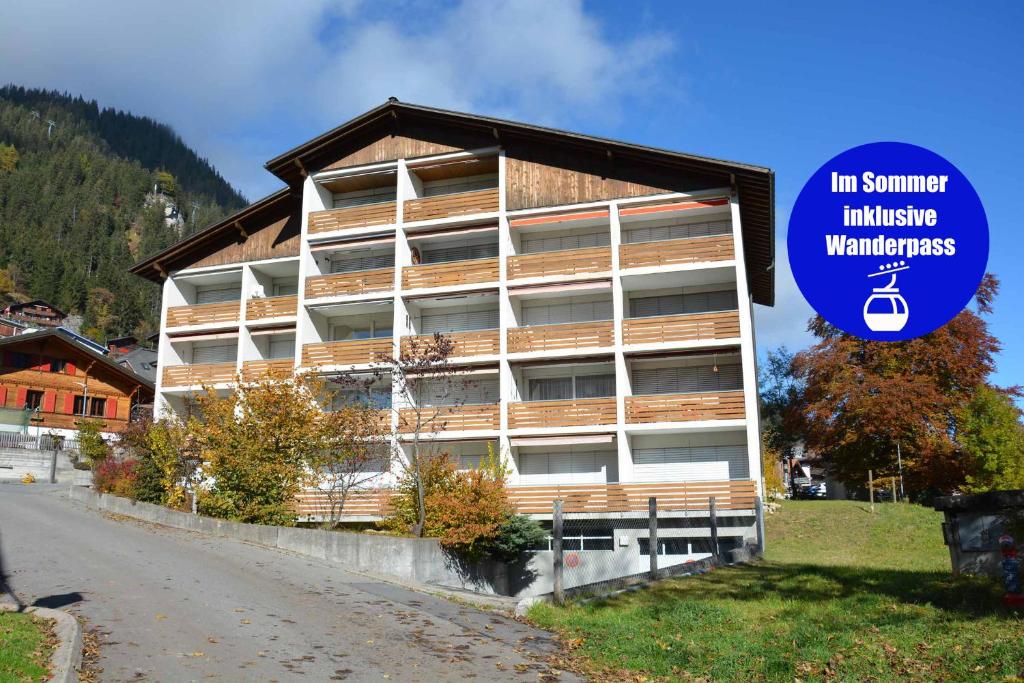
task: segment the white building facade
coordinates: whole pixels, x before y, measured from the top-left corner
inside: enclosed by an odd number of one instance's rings
[[[445,404],[445,427],[430,435],[436,446],[471,466],[492,446],[509,468],[513,497],[523,511],[543,514],[554,498],[579,493],[599,507],[620,496],[646,500],[649,493],[681,502],[714,496],[728,509],[750,509],[762,486],[753,302],[772,303],[771,252],[773,177],[768,169],[690,157],[492,120],[391,102],[267,164],[290,187],[135,267],[134,272],[163,283],[156,416],[188,410],[189,398],[205,384],[227,393],[236,375],[251,378],[272,371],[314,370],[328,377],[372,371],[381,355],[394,356],[414,338],[443,333],[456,344],[451,360],[466,380],[454,397],[427,385],[422,401]],[[402,431],[403,396],[385,375],[368,397],[391,421],[396,449],[408,447]],[[359,131],[372,125],[384,125],[378,138]],[[577,168],[572,145],[587,144]],[[375,123],[390,111],[397,123]],[[340,393],[337,401],[367,400]],[[446,144],[466,136],[471,144]],[[593,171],[607,159],[608,171]]]

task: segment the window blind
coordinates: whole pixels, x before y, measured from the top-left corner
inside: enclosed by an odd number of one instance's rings
[[[617,466],[615,453],[604,451],[593,452],[564,452],[520,455],[519,484],[524,485],[543,485],[605,483],[617,480]]]
[[[330,273],[340,273],[355,272],[369,270],[394,267],[394,254],[373,254],[367,253],[333,258],[330,261]]]
[[[638,482],[692,481],[720,481],[732,479],[744,479],[749,477],[749,468],[747,452],[745,445],[721,445],[709,446],[633,449],[634,477]]]
[[[486,379],[466,380],[456,377],[448,379],[434,379],[426,380],[423,386],[419,388],[418,399],[426,406],[480,405],[497,403],[500,397],[498,379]]]
[[[369,188],[369,189],[337,194],[333,194],[333,208],[344,208],[393,201],[396,199],[396,187],[387,187]]]
[[[471,245],[457,245],[428,249],[424,249],[422,253],[422,260],[423,264],[439,263],[495,257],[499,254],[497,242]]]
[[[237,301],[241,299],[241,285],[225,287],[221,286],[213,287],[203,287],[197,288],[196,297],[197,304],[216,303],[220,302]]]
[[[715,235],[730,234],[732,230],[731,223],[727,221],[712,221],[714,222],[692,223],[675,225],[643,227],[623,231],[623,242],[628,244],[691,238]]]
[[[567,400],[577,398],[584,398],[607,397],[615,395],[615,373],[593,375],[582,375],[574,377],[539,378],[529,380],[529,396],[531,401],[558,400]]]
[[[706,392],[737,390],[742,388],[741,366],[737,363],[724,364],[720,362],[718,366],[718,372],[714,372],[713,365],[659,368],[635,368],[632,372],[633,395],[639,395]]]
[[[606,246],[610,244],[610,234],[606,231],[600,231],[585,234],[550,237],[524,237],[522,241],[522,253],[536,253]]]
[[[225,344],[227,345],[205,346],[195,347],[193,350],[193,356],[192,363],[197,364],[220,363],[234,362],[236,358],[237,348],[236,344]]]
[[[523,307],[523,320],[525,326],[536,325],[559,324],[605,320],[611,320],[613,316],[612,302],[609,300],[592,302],[547,304],[543,303],[530,304]]]
[[[471,176],[423,182],[423,197],[430,197],[499,187],[497,174],[483,174],[476,176]]]
[[[499,312],[496,308],[492,310],[469,311],[428,314],[424,314],[421,319],[420,329],[422,334],[449,333],[461,331],[497,329],[499,325]]]
[[[286,277],[281,278],[274,278],[272,281],[272,292],[273,296],[287,296],[297,294],[298,284],[296,278]]]
[[[295,339],[279,339],[270,341],[268,351],[268,359],[285,359],[294,357],[295,343]]]
[[[699,313],[712,311],[735,310],[738,306],[737,293],[733,290],[721,290],[709,292],[663,295],[648,297],[630,298],[630,317],[635,318]]]

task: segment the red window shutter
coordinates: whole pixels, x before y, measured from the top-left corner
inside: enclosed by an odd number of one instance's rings
[[[40,356],[34,369],[40,371],[49,372],[51,365],[51,358],[44,356]]]
[[[6,405],[7,393],[7,387],[3,386],[0,386],[0,407],[4,407]]]
[[[117,416],[117,399],[113,397],[107,397],[105,404],[105,415],[104,415],[106,419],[115,419]]]
[[[70,360],[68,360],[65,367],[65,372],[70,375],[74,375],[76,373],[76,369],[74,363]]]
[[[64,402],[64,413],[69,415],[73,414],[74,410],[74,394],[66,394]]]
[[[44,394],[42,404],[42,410],[45,412],[55,412],[56,394],[52,391],[46,391]]]
[[[23,387],[18,387],[16,393],[16,407],[20,409],[24,407],[27,399],[27,388]]]

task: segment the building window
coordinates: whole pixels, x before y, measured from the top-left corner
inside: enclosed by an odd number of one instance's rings
[[[585,533],[568,531],[563,534],[563,552],[596,550],[601,551],[614,551],[614,538],[611,531],[593,530]],[[530,549],[530,551],[552,551],[552,541],[551,536]]]
[[[34,365],[33,358],[30,354],[19,352],[13,352],[9,354],[9,359],[10,367],[20,369],[24,369],[32,367]]]
[[[73,413],[76,415],[86,415],[94,417],[103,417],[106,405],[106,399],[90,397],[87,404],[84,396],[75,395],[73,405]]]
[[[66,372],[67,363],[67,359],[51,358],[49,359],[50,363],[50,372],[61,373]]]
[[[535,401],[580,399],[587,398],[610,397],[615,395],[615,377],[614,373],[595,375],[584,375],[573,377],[539,378],[529,380],[529,401]]]
[[[25,407],[32,410],[41,409],[44,393],[43,391],[31,390],[27,390],[26,396]]]

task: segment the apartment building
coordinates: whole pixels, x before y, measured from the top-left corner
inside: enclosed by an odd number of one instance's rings
[[[236,374],[252,378],[271,370],[314,369],[328,376],[370,371],[380,354],[392,355],[417,336],[445,333],[455,342],[454,363],[472,380],[456,399],[428,389],[422,401],[451,401],[444,429],[432,435],[435,443],[470,466],[494,444],[510,469],[513,496],[522,511],[544,517],[557,496],[582,511],[626,508],[656,493],[669,507],[704,507],[713,495],[723,510],[752,511],[761,480],[753,304],[773,305],[774,175],[766,168],[684,154],[391,100],[265,164],[287,187],[137,265],[131,271],[163,286],[156,415],[185,410],[190,396],[205,384],[227,393]],[[392,422],[396,449],[408,447],[399,426],[404,407],[385,376],[371,397]],[[363,520],[379,514],[379,498],[366,494],[349,512]]]

